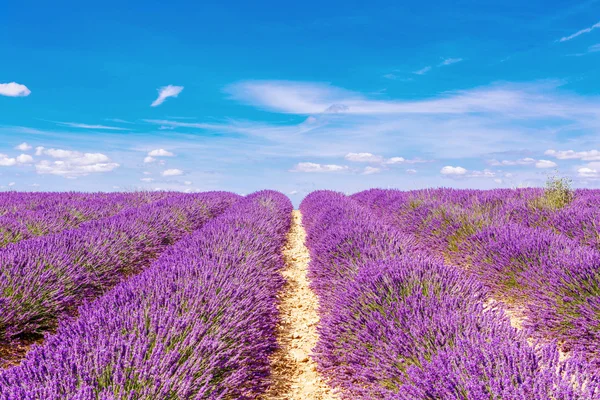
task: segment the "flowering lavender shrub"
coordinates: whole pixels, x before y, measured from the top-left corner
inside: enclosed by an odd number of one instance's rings
[[[47,194],[48,197],[59,199],[55,201],[47,201],[37,206],[35,210],[27,209],[6,213],[0,217],[0,247],[37,236],[60,232],[67,229],[72,229],[87,221],[109,217],[127,208],[133,208],[168,197],[168,192],[151,193],[135,192],[133,193],[115,193],[107,194],[103,193],[68,197],[61,193],[55,194]]]
[[[0,251],[0,341],[7,341],[19,335],[42,332],[53,327],[58,319],[71,313],[83,300],[92,298],[118,283],[125,276],[138,272],[162,251],[186,233],[198,228],[211,218],[221,213],[239,198],[239,196],[222,192],[209,192],[195,195],[180,194],[139,208],[126,210],[112,217],[84,223],[77,229],[11,244]]]
[[[343,393],[345,398],[420,399],[575,399],[600,397],[600,377],[582,372],[589,366],[584,359],[576,358],[562,363],[554,345],[528,344],[526,333],[515,330],[502,311],[487,306],[488,290],[477,280],[462,273],[454,267],[445,266],[441,259],[423,255],[427,248],[410,247],[412,240],[405,237],[405,247],[395,251],[389,247],[389,240],[370,241],[356,232],[376,218],[342,195],[329,192],[317,192],[308,196],[300,206],[306,216],[308,237],[317,233],[308,243],[313,257],[310,267],[316,288],[328,286],[329,294],[320,290],[320,300],[325,303],[319,328],[320,338],[315,350],[319,367]],[[320,232],[328,214],[336,216],[337,221],[327,225],[332,235]],[[383,250],[380,260],[374,247]],[[337,231],[343,240],[336,245]],[[358,227],[353,231],[348,229],[348,223]],[[372,206],[382,199],[372,198]],[[407,205],[410,201],[399,200],[399,204]],[[349,219],[345,222],[338,220],[345,216]],[[392,228],[384,228],[391,235]]]
[[[291,202],[278,192],[263,191],[248,196],[197,231],[178,242],[142,273],[118,285],[96,300],[81,307],[78,319],[61,323],[55,335],[51,335],[44,344],[33,348],[21,365],[3,371],[0,375],[0,399],[14,400],[37,399],[250,399],[262,393],[269,383],[269,356],[276,347],[275,328],[277,318],[276,295],[284,282],[278,271],[284,264],[280,252],[290,225]]]

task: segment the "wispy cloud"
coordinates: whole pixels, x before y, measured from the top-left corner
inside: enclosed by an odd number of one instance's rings
[[[583,29],[580,30],[568,36],[563,37],[558,40],[559,42],[563,42],[571,40],[579,36],[590,32],[595,29],[600,28],[600,22],[598,22],[590,27]]]
[[[444,59],[439,65],[440,66],[445,66],[454,64],[463,61],[463,59],[461,58],[446,58],[448,59]]]
[[[431,66],[427,66],[413,72],[414,74],[419,75],[423,75],[430,71],[432,68]]]
[[[515,166],[530,165],[536,163],[536,159],[531,158],[527,157],[529,158],[525,158],[514,160],[504,160],[500,161],[495,159],[489,160],[488,159],[488,164],[494,166]]]
[[[348,170],[348,167],[339,165],[331,164],[321,164],[309,162],[302,162],[295,165],[291,172],[306,172],[310,173],[333,172],[338,172]]]
[[[381,172],[381,168],[369,166],[366,166],[363,171],[362,174],[364,175],[368,175],[375,174]]]
[[[552,96],[551,90],[555,87],[550,83],[513,85],[505,84],[446,93],[436,98],[416,101],[388,100],[373,100],[357,93],[323,84],[274,81],[246,81],[231,86],[227,89],[235,99],[270,110],[286,113],[310,115],[325,113],[334,105],[338,106],[337,114],[454,114],[487,113],[510,114],[511,118],[566,117],[588,114],[597,118],[600,114],[599,108],[600,98],[589,97],[585,102],[569,95]]]
[[[120,127],[101,125],[90,124],[70,122],[55,122],[58,124],[62,126],[66,126],[68,127],[84,129],[99,130],[104,130],[125,131],[129,131],[130,129]]]
[[[150,106],[155,107],[161,105],[167,98],[172,97],[177,97],[185,87],[181,86],[167,85],[158,89],[159,94],[156,100],[154,100]]]
[[[600,161],[600,151],[596,150],[582,151],[574,151],[572,150],[558,151],[550,149],[550,150],[545,151],[545,155],[551,156],[561,160],[574,159],[580,159],[586,161]]]
[[[25,85],[19,84],[15,82],[8,83],[0,83],[0,95],[10,97],[25,97],[30,95],[31,91]]]
[[[588,53],[600,52],[600,43],[598,44],[593,45],[588,48]]]

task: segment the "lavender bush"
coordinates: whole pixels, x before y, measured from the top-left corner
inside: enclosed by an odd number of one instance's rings
[[[83,300],[95,297],[120,281],[125,276],[138,272],[162,251],[186,233],[198,228],[211,218],[221,213],[240,197],[223,191],[195,195],[180,194],[139,208],[126,210],[112,217],[84,223],[77,229],[11,244],[0,251],[0,340],[5,342],[19,335],[42,332],[54,326],[57,319],[72,312]]]
[[[234,205],[227,211],[173,246],[140,275],[120,284],[96,300],[81,307],[78,319],[61,323],[55,335],[51,335],[42,346],[34,347],[20,366],[4,370],[0,376],[0,399],[234,399],[256,398],[268,385],[270,355],[276,347],[275,328],[277,318],[276,295],[284,282],[278,271],[282,266],[281,248],[290,225],[291,202],[278,192],[263,191],[248,196]]]

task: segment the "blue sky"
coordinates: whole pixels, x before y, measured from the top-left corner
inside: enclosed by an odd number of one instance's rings
[[[599,187],[600,175],[600,1],[471,1],[403,2],[391,1],[277,2],[105,1],[97,3],[66,1],[45,2],[22,0],[1,3],[0,15],[0,190],[97,190],[168,189],[194,191],[220,189],[246,193],[265,187],[280,190],[297,200],[310,191],[323,188],[352,192],[370,187],[396,187],[406,189],[436,186],[487,188],[541,185],[555,169],[581,187]]]

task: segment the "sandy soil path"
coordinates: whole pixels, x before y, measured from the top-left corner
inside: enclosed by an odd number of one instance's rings
[[[272,357],[273,384],[262,399],[326,400],[338,398],[324,380],[317,372],[316,363],[310,355],[317,342],[317,334],[316,329],[319,319],[317,312],[318,306],[318,299],[309,286],[307,271],[310,258],[308,250],[304,244],[306,234],[301,222],[302,217],[300,211],[294,209],[292,217],[292,223],[284,253],[286,264],[282,274],[286,280],[286,284],[280,295],[280,302],[279,306],[280,320],[278,328],[278,341],[280,348]]]

